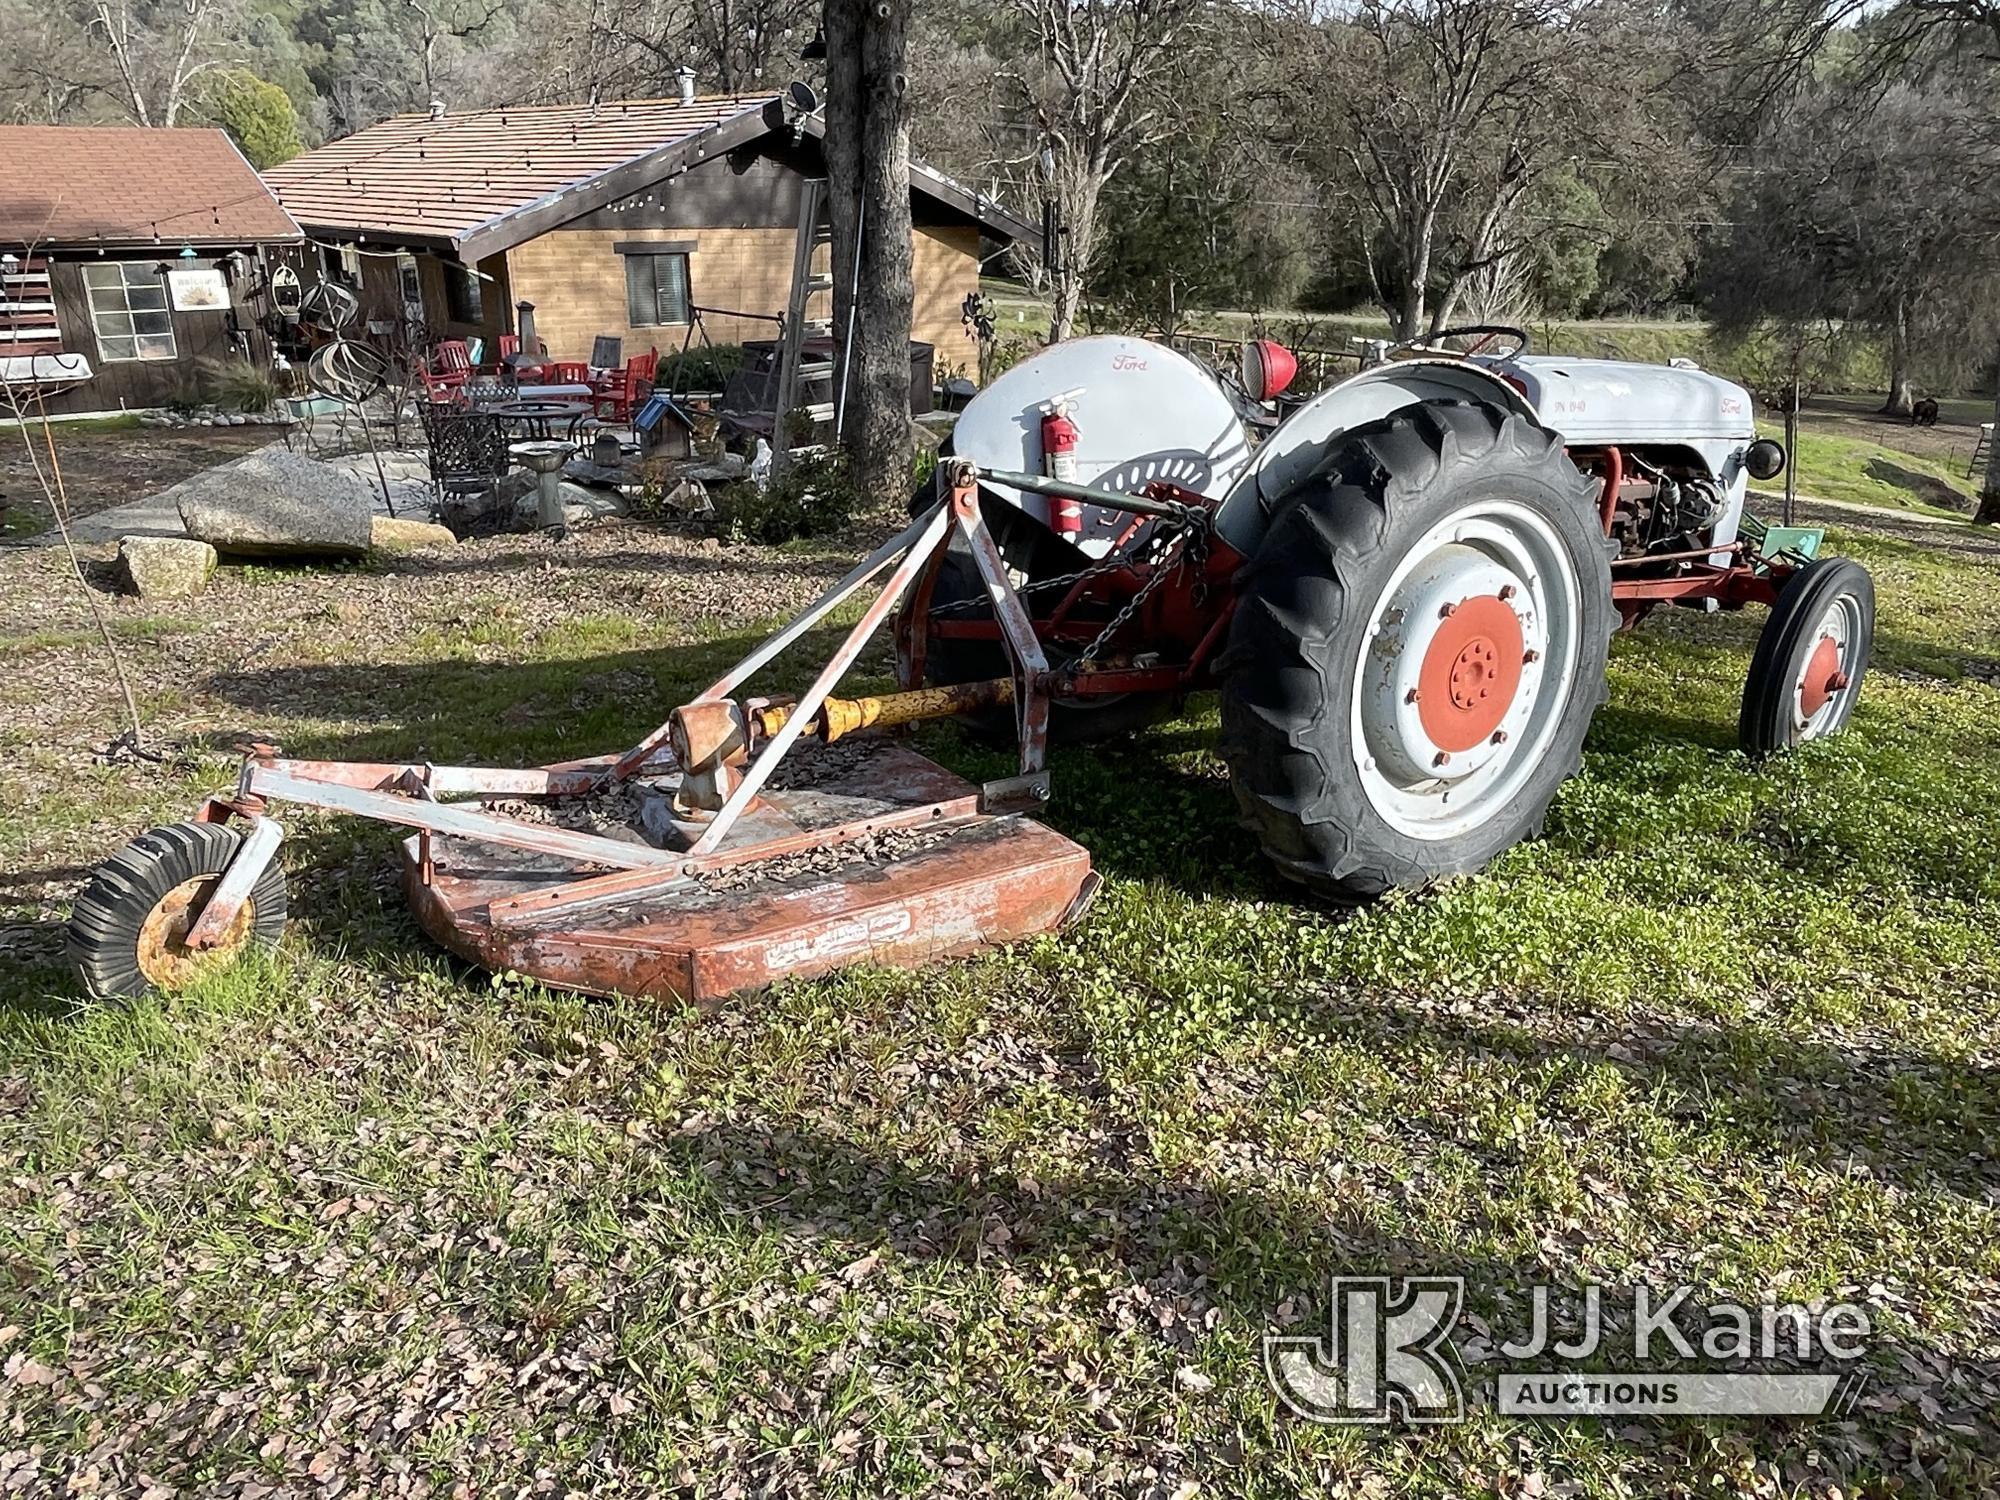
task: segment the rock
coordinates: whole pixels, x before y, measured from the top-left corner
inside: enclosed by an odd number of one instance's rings
[[[124,586],[143,598],[183,597],[199,593],[218,564],[217,552],[207,542],[182,537],[128,536],[120,539],[118,560]]]
[[[584,488],[565,481],[558,485],[565,525],[571,527],[623,517],[628,509],[623,497],[615,491]],[[526,503],[532,512],[535,497],[532,492]]]
[[[241,413],[229,414],[226,420],[230,426],[241,426],[246,425],[248,418]]]
[[[454,546],[458,538],[448,527],[431,522],[402,518],[394,518],[377,515],[371,519],[371,546],[377,550],[398,550],[436,546]]]
[[[942,440],[942,435],[918,421],[913,420],[910,425],[913,452],[918,453],[928,452],[933,455],[938,454]]]
[[[362,556],[370,549],[373,488],[329,465],[270,446],[184,481],[170,489],[187,532],[225,554],[260,556],[313,555]]]
[[[682,471],[684,477],[706,483],[728,483],[743,477],[748,471],[748,460],[739,454],[726,451],[717,456],[713,463],[692,466]]]

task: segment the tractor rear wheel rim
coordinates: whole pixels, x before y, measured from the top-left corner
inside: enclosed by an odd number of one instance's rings
[[[1359,653],[1352,707],[1352,748],[1361,783],[1372,807],[1392,828],[1411,837],[1434,840],[1464,836],[1505,810],[1546,755],[1569,703],[1580,654],[1581,582],[1557,528],[1540,512],[1514,500],[1475,500],[1431,528],[1408,549],[1372,603]]]
[[[1833,599],[1807,638],[1813,644],[1801,653],[1800,665],[1790,698],[1796,738],[1801,741],[1831,733],[1844,719],[1854,691],[1851,668],[1856,643],[1861,639],[1863,625],[1860,602],[1853,594],[1843,593]]]
[[[142,924],[137,943],[137,961],[141,972],[150,983],[163,990],[179,989],[204,969],[236,953],[248,938],[255,921],[254,903],[245,901],[221,939],[212,947],[197,951],[186,946],[186,935],[221,879],[217,874],[184,881],[165,894],[154,906]]]

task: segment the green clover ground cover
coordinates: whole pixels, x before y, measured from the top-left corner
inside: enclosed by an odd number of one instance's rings
[[[1883,607],[1875,670],[1849,736],[1759,768],[1733,750],[1736,697],[1759,616],[1660,615],[1614,645],[1612,697],[1546,832],[1478,878],[1343,914],[1301,902],[1236,831],[1208,699],[1123,746],[1058,754],[1052,823],[1091,847],[1107,886],[1073,932],[917,974],[857,971],[698,1014],[571,997],[452,965],[419,937],[393,891],[386,831],[299,815],[288,851],[299,929],[284,949],[173,999],[71,1016],[58,959],[24,906],[21,949],[0,951],[1,1493],[96,1473],[102,1492],[290,1493],[519,1490],[545,1475],[560,1493],[938,1493],[1489,1495],[1984,1494],[1996,1485],[1999,912],[2000,568],[1859,530],[1830,540],[1874,569]],[[1491,1367],[1470,1344],[1473,1420],[1427,1431],[1313,1427],[1281,1412],[1260,1371],[1267,1327],[1313,1328],[1329,1273],[1457,1273],[1493,1343],[1524,1328],[1528,1286],[1689,1282],[1746,1300],[1860,1296],[1878,1321],[1869,1385],[1845,1420],[1527,1422],[1486,1409]],[[757,632],[740,624],[626,609],[595,579],[550,605],[497,595],[384,634],[372,604],[358,633],[304,614],[253,664],[157,691],[157,712],[204,746],[253,707],[292,751],[540,759],[627,740]],[[227,777],[225,758],[203,747],[161,773],[82,768],[66,788],[14,769],[0,845],[9,866],[84,861]],[[923,747],[974,776],[1003,763],[942,729]],[[323,585],[365,599],[409,581],[354,574]],[[45,742],[10,741],[32,767]]]

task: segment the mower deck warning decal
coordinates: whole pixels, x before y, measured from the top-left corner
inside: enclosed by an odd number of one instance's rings
[[[906,908],[895,908],[835,924],[812,936],[786,940],[772,945],[764,954],[765,965],[774,972],[846,956],[876,944],[891,941],[909,934],[915,928],[912,913]]]

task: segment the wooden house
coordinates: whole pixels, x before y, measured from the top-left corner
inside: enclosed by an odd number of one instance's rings
[[[321,246],[326,270],[359,284],[367,320],[420,324],[430,337],[480,338],[489,352],[516,329],[516,305],[531,303],[536,333],[555,360],[586,360],[598,336],[620,337],[627,356],[655,347],[665,356],[703,341],[735,345],[773,337],[791,288],[803,183],[825,173],[818,116],[800,115],[780,96],[758,95],[525,107],[396,116],[265,173],[280,202]],[[992,200],[913,162],[914,339],[934,345],[940,366],[971,367],[977,352],[961,321],[960,304],[977,286],[981,261],[1031,233],[1031,226]]]
[[[225,133],[215,129],[113,127],[0,126],[0,382],[27,406],[39,401],[53,415],[113,413],[200,399],[213,363],[239,357],[264,370],[272,364],[272,276],[295,288],[305,263],[304,237]],[[12,404],[0,394],[0,417]]]

